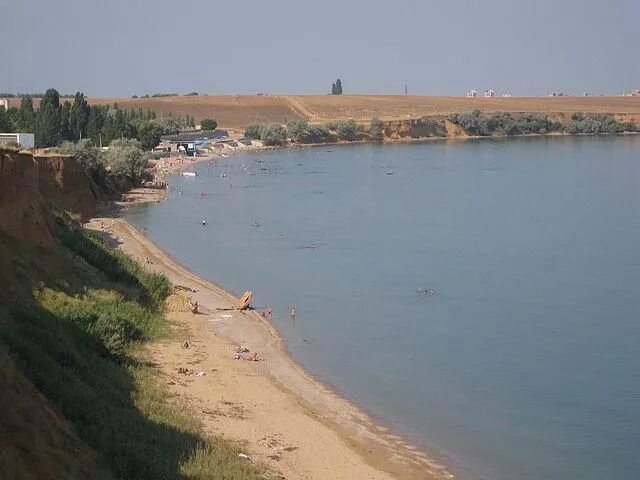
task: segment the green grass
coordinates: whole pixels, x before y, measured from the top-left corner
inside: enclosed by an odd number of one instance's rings
[[[62,245],[56,255],[43,251],[19,246],[0,236],[0,280],[4,282],[22,282],[22,291],[31,290],[31,296],[14,303],[7,320],[0,320],[0,341],[17,367],[63,414],[74,426],[82,440],[99,453],[103,463],[116,479],[265,479],[265,469],[238,457],[238,446],[228,440],[202,437],[200,424],[188,409],[177,405],[157,378],[153,369],[142,362],[137,353],[140,344],[158,337],[164,331],[165,321],[161,313],[162,302],[171,289],[165,276],[149,272],[130,257],[113,249],[92,233],[63,227],[59,237]]]
[[[155,309],[160,308],[164,299],[169,294],[171,286],[166,276],[150,271],[141,266],[137,261],[123,252],[110,247],[98,232],[61,227],[58,236],[63,246],[72,252],[81,257],[89,264],[104,274],[107,279],[128,287],[135,293],[134,298],[139,301]]]

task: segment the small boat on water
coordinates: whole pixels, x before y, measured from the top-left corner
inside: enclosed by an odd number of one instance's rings
[[[182,172],[182,174],[183,176],[194,177],[198,175],[198,173],[196,172]]]

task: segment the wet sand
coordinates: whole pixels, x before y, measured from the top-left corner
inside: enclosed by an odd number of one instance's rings
[[[200,313],[196,315],[174,304],[166,314],[175,334],[169,340],[148,345],[145,349],[146,354],[179,402],[191,405],[198,414],[206,432],[240,441],[251,460],[265,463],[288,478],[313,479],[450,479],[455,477],[446,468],[383,427],[376,425],[366,413],[313,378],[290,358],[277,332],[265,318],[255,311],[245,313],[230,309],[237,299],[217,285],[196,275],[173,260],[143,235],[122,219],[98,218],[89,223],[88,227],[99,229],[102,220],[108,232],[126,253],[149,263],[150,267],[166,274],[174,285],[182,287],[178,295],[198,302]],[[247,358],[255,352],[262,361],[233,360],[236,348],[241,345],[248,349]],[[177,373],[180,368],[187,368],[190,374]],[[195,377],[197,372],[204,372],[205,376]],[[189,348],[184,348],[185,341],[189,341]]]

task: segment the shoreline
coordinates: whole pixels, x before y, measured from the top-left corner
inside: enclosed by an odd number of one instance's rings
[[[217,321],[211,324],[208,335],[218,335],[235,345],[249,345],[251,352],[269,352],[268,362],[252,365],[253,369],[270,381],[272,385],[292,395],[302,404],[301,408],[338,435],[347,444],[347,448],[357,453],[364,462],[379,471],[388,473],[397,479],[422,478],[426,480],[462,478],[476,478],[462,464],[430,444],[426,439],[412,441],[395,434],[389,422],[375,416],[328,382],[306,370],[291,357],[285,342],[276,328],[264,317],[253,311],[247,314],[235,315],[233,321]],[[211,303],[199,298],[199,292],[209,290],[224,301],[226,309],[237,301],[237,297],[215,281],[202,277],[185,266],[176,258],[161,249],[117,213],[117,221],[107,218],[102,220],[117,222],[119,237],[124,240],[121,246],[126,251],[133,245],[133,251],[127,251],[135,256],[143,259],[148,256],[136,254],[136,249],[152,253],[155,265],[160,265],[160,270],[167,274],[175,285],[184,285],[186,280],[197,286],[198,292],[192,296],[207,310]],[[234,157],[239,153],[258,153],[264,150],[275,150],[294,148],[371,144],[376,142],[339,142],[333,144],[299,145],[292,144],[279,147],[257,147],[230,152],[226,157],[219,154],[195,157],[158,177],[163,180],[207,161],[217,161]],[[438,140],[450,141],[499,138],[588,136],[551,133],[505,137],[486,136],[472,137],[438,137],[419,139],[402,139],[381,143],[394,144],[426,143]],[[166,199],[167,190],[155,190],[150,198],[142,195],[127,202],[117,202],[121,208]]]
[[[191,296],[203,307],[203,315],[197,315],[199,327],[204,331],[204,344],[219,336],[231,345],[248,347],[251,352],[258,352],[265,361],[251,365],[251,370],[268,380],[273,387],[293,397],[300,411],[338,436],[344,444],[338,447],[342,455],[348,455],[347,450],[359,457],[365,466],[379,473],[368,478],[422,479],[429,480],[456,478],[444,464],[455,462],[432,448],[420,448],[394,433],[382,422],[378,422],[360,406],[337,392],[305,369],[290,356],[286,344],[275,327],[256,311],[225,313],[232,319],[216,317],[215,308],[229,308],[238,298],[213,281],[201,277],[184,266],[137,230],[119,215],[118,218],[100,217],[92,219],[87,226],[98,229],[101,221],[112,224],[108,227],[108,233],[114,236],[122,249],[137,258],[150,259],[152,268],[167,274],[174,285],[186,286],[194,291]],[[322,475],[312,475],[304,478],[338,478],[336,470]],[[435,461],[437,457],[446,461]],[[366,473],[361,470],[358,475]]]

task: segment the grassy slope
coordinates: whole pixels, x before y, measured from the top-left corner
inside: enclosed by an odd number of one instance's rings
[[[147,272],[132,259],[108,246],[93,234],[57,225],[60,246],[53,252],[21,244],[0,234],[0,284],[10,286],[0,291],[0,368],[3,374],[2,407],[16,404],[19,408],[0,408],[0,431],[12,432],[0,438],[0,478],[128,478],[145,479],[195,478],[241,479],[264,478],[263,471],[238,458],[236,446],[225,440],[204,438],[200,434],[200,426],[186,410],[172,405],[165,390],[136,353],[140,344],[163,335],[165,322],[159,308],[170,287],[165,277]],[[10,474],[21,471],[20,477]]]

